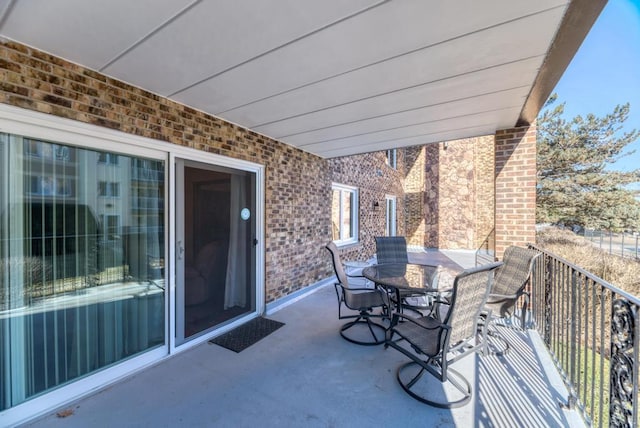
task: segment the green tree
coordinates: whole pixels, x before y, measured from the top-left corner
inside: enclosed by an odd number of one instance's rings
[[[586,117],[577,116],[570,120],[563,118],[565,103],[551,108],[556,99],[555,93],[549,100],[538,120],[537,155],[537,222],[562,223],[566,225],[578,225],[590,228],[620,231],[625,229],[640,230],[640,204],[637,191],[631,190],[628,185],[640,181],[640,168],[629,172],[616,171],[606,168],[621,158],[635,153],[624,150],[627,145],[635,141],[640,135],[639,130],[623,131],[623,125],[629,114],[629,104],[616,106],[613,112],[601,118],[589,113]]]

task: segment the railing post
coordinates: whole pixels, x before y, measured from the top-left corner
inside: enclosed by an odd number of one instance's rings
[[[553,260],[545,254],[542,254],[546,261],[545,265],[544,286],[544,329],[543,333],[544,341],[548,348],[551,348],[551,326],[552,318],[551,320],[552,312],[552,279],[553,265],[552,267]]]
[[[637,373],[635,373],[634,355],[635,329],[637,313],[627,300],[617,299],[612,304],[611,329],[611,358],[610,381],[610,426],[619,427],[635,427],[634,418],[635,409],[636,381]]]
[[[569,328],[570,356],[570,371],[569,376],[572,385],[569,389],[569,394],[566,406],[569,409],[573,409],[577,402],[577,398],[574,387],[576,383],[577,368],[576,353],[577,342],[579,339],[579,335],[576,324],[577,318],[577,272],[571,268],[571,281],[570,304],[570,308],[571,314],[569,322],[570,326]]]
[[[609,254],[613,254],[612,251],[612,246],[613,232],[611,231],[609,231]]]

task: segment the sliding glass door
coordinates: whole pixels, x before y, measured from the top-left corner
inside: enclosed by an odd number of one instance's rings
[[[164,218],[165,204],[165,161],[69,146],[63,143],[31,139],[15,135],[0,134],[0,411],[13,407],[31,398],[156,347],[165,346]]]
[[[176,276],[177,283],[176,308],[176,342],[180,344],[227,322],[256,311],[256,176],[253,172],[178,159],[176,163]]]

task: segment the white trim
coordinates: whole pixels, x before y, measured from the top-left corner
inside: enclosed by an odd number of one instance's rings
[[[175,252],[176,244],[176,225],[174,220],[176,217],[176,185],[175,181],[176,173],[176,157],[174,153],[169,153],[169,163],[168,167],[169,173],[166,186],[169,198],[168,201],[173,201],[169,205],[169,212],[165,219],[166,227],[169,235],[167,240],[168,262],[168,270],[165,274],[168,279],[169,300],[167,326],[168,324],[168,337],[169,353],[172,354],[176,351],[176,295],[177,291],[176,282],[176,256]]]
[[[23,403],[0,412],[0,421],[2,426],[15,426],[42,416],[51,411],[84,396],[97,392],[137,372],[155,364],[168,356],[165,345],[161,347],[144,352],[139,355],[87,376],[28,400]]]
[[[186,350],[227,331],[265,312],[265,255],[264,232],[265,166],[256,163],[209,153],[195,149],[114,130],[4,104],[0,104],[0,132],[18,135],[95,150],[101,150],[165,161],[165,203],[167,208],[164,223],[167,234],[165,241],[168,264],[165,268],[165,313],[166,337],[164,346],[147,351],[136,357],[117,363],[112,367],[98,371],[15,406],[0,412],[2,424],[13,425],[33,419],[66,403],[92,393],[179,352]],[[177,347],[175,343],[175,224],[175,161],[176,157],[253,172],[256,178],[256,211],[255,215],[257,244],[256,249],[256,311],[220,328]]]
[[[336,280],[335,276],[324,279],[294,292],[269,303],[266,308],[266,314],[271,315],[286,307],[303,299],[325,287],[333,284]]]
[[[169,142],[160,145],[158,141],[84,123],[2,104],[0,104],[0,132],[15,134],[48,141],[98,150],[108,150],[114,152],[122,152],[129,155],[145,157],[155,159],[166,160]],[[110,143],[106,148],[105,143]]]
[[[394,195],[385,195],[385,228],[388,236],[397,236],[397,197]],[[391,200],[393,212],[393,216],[390,220],[389,215],[389,203]]]
[[[351,193],[353,196],[353,202],[350,215],[353,220],[353,231],[352,229],[353,236],[348,238],[342,238],[342,215],[343,211],[340,209],[339,231],[341,238],[333,241],[338,246],[343,246],[355,244],[359,242],[359,227],[360,219],[359,196],[359,188],[354,186],[333,182],[331,186],[332,193],[335,189],[341,192],[345,191]],[[340,207],[342,208],[342,198],[340,198]],[[333,205],[333,195],[331,195],[331,202]]]
[[[385,153],[385,159],[387,166],[391,167],[393,169],[397,169],[397,151],[394,147],[394,149],[387,149]]]

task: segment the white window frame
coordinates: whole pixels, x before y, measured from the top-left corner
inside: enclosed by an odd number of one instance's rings
[[[338,223],[340,239],[332,241],[338,246],[354,244],[358,242],[359,232],[359,191],[357,187],[336,183],[332,183],[332,199],[334,191],[339,191],[341,195],[340,199],[339,217],[340,216]],[[345,193],[352,195],[352,203],[350,215],[352,220],[352,236],[344,236],[345,232],[342,227],[344,210],[342,206],[342,195]]]
[[[397,149],[390,149],[385,152],[386,159],[386,164],[392,168],[397,170]]]
[[[397,200],[396,196],[390,195],[385,195],[385,236],[396,236],[397,232]],[[389,214],[391,208],[392,215],[390,218]]]

